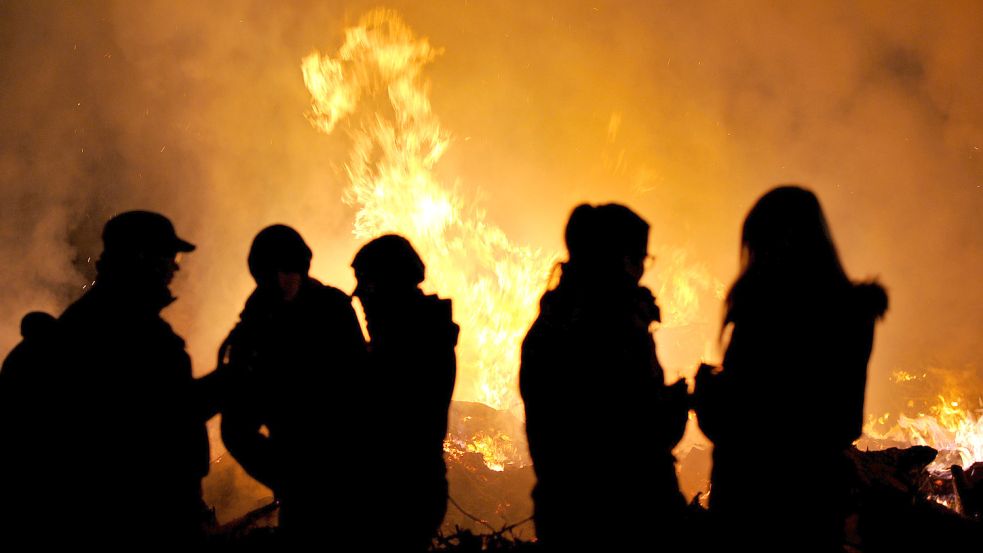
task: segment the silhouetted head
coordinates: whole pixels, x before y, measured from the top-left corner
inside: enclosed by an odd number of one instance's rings
[[[850,286],[829,231],[828,225],[817,197],[810,191],[797,186],[781,186],[768,192],[757,201],[744,222],[742,236],[742,273],[727,296],[730,309],[746,295],[752,296],[763,290],[792,290],[816,294],[823,294]]]
[[[45,312],[35,311],[27,314],[22,318],[21,325],[21,335],[26,339],[31,339],[51,333],[55,328],[57,324],[57,319],[53,316]]]
[[[572,212],[565,231],[565,240],[569,255],[568,261],[562,265],[563,275],[560,282],[591,287],[631,287],[637,285],[644,271],[645,261],[647,257],[649,226],[647,222],[627,207],[617,204],[605,204],[596,206],[581,204]]]
[[[365,308],[370,309],[369,305],[375,298],[388,298],[414,292],[425,277],[425,266],[418,254],[407,239],[399,235],[389,234],[372,240],[360,249],[354,258],[352,264],[357,281],[357,285],[353,295],[359,298]]]
[[[100,282],[129,288],[137,292],[155,295],[166,293],[169,298],[168,287],[179,267],[179,254],[194,251],[194,245],[178,237],[170,220],[161,214],[147,211],[129,211],[113,217],[106,223],[102,235],[104,248],[97,265]]]
[[[290,301],[295,298],[299,292],[301,286],[308,276],[312,256],[312,252],[299,233],[287,225],[277,224],[265,228],[258,233],[251,246],[248,258],[248,264],[250,272],[260,289],[268,291],[278,290],[284,300]]]
[[[105,253],[121,256],[134,256],[143,254],[172,255],[178,253],[195,251],[195,246],[177,236],[173,225],[168,218],[158,213],[138,210],[121,213],[111,218],[104,227],[102,235]]]

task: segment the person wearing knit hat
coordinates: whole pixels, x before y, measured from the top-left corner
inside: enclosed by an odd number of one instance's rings
[[[279,224],[266,227],[255,236],[246,262],[256,284],[235,326],[219,350],[219,370],[227,374],[229,384],[222,412],[221,434],[226,448],[252,478],[271,489],[280,502],[280,530],[288,546],[314,547],[320,543],[338,543],[339,536],[348,535],[357,521],[357,508],[335,511],[333,503],[356,505],[360,495],[359,465],[349,462],[355,442],[364,437],[353,413],[360,411],[358,391],[364,389],[366,344],[349,296],[337,289],[323,284],[308,274],[313,253],[300,234],[289,226]]]

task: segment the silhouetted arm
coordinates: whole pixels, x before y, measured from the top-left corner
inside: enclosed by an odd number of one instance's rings
[[[727,392],[726,381],[723,374],[716,374],[712,372],[714,367],[702,364],[697,375],[694,393],[694,409],[697,415],[697,420],[699,428],[710,441],[716,443],[727,433],[725,421],[727,416],[726,398]]]
[[[838,447],[848,447],[861,436],[863,430],[865,393],[869,358],[872,352],[875,322],[872,318],[861,322],[851,329],[844,342],[844,348],[841,366],[837,368],[841,376],[833,384],[829,393],[833,396],[831,419],[829,427],[833,433],[830,437],[832,443]]]
[[[669,386],[665,385],[665,373],[657,355],[654,338],[650,333],[646,332],[646,354],[650,359],[651,374],[647,375],[644,385],[647,390],[643,397],[640,401],[650,406],[649,415],[653,417],[650,427],[656,429],[655,442],[667,449],[672,449],[681,440],[685,430],[688,418],[689,402],[685,380],[681,379]]]
[[[216,369],[201,377],[194,379],[192,386],[192,401],[198,415],[202,421],[207,421],[220,412],[226,410],[226,404],[242,391],[241,373],[248,372],[237,368],[231,364],[231,346],[241,326],[237,325],[223,342],[218,351]]]
[[[563,463],[563,452],[557,448],[557,444],[562,442],[561,429],[565,428],[564,413],[559,407],[557,396],[563,392],[557,390],[559,384],[549,380],[551,372],[549,364],[567,365],[562,356],[562,350],[543,336],[542,323],[537,322],[522,344],[519,381],[521,396],[525,407],[527,442],[537,475],[554,473]]]
[[[228,378],[228,373],[219,368],[201,377],[194,379],[192,386],[192,400],[199,418],[203,421],[207,421],[220,412],[223,401],[223,394],[229,389]]]
[[[685,432],[690,407],[687,388],[685,380],[681,379],[672,385],[666,386],[659,383],[657,419],[656,424],[662,431],[659,437],[661,442],[666,448],[671,449],[679,443]]]
[[[264,422],[253,406],[237,405],[230,405],[223,411],[221,425],[221,437],[227,449],[249,475],[259,482],[277,492],[279,487],[273,449],[269,438],[260,432]]]
[[[433,340],[434,349],[428,357],[432,359],[429,369],[430,377],[428,399],[431,403],[427,425],[433,432],[429,439],[434,443],[440,443],[446,438],[449,407],[451,403],[457,373],[456,346],[459,334],[459,327],[452,321],[451,300],[443,300],[437,304],[441,306],[440,316],[436,319]]]
[[[753,329],[735,326],[732,330],[721,372],[714,372],[714,366],[702,365],[697,375],[694,402],[698,425],[707,438],[716,444],[722,441],[732,441],[740,437],[747,426],[746,404],[760,401],[741,387],[741,373],[754,370],[752,358],[756,347]]]

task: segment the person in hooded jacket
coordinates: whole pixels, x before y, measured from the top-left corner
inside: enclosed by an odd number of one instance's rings
[[[221,435],[226,448],[249,475],[272,490],[280,503],[279,528],[286,544],[301,547],[330,543],[341,544],[350,538],[359,516],[362,479],[359,440],[363,440],[358,392],[364,388],[366,345],[349,296],[308,276],[312,252],[296,229],[283,225],[273,225],[257,233],[248,255],[248,267],[256,283],[235,326],[219,350],[219,362],[229,383],[222,412]]]
[[[376,459],[381,462],[375,476],[376,509],[388,529],[379,536],[380,550],[405,552],[426,551],[446,514],[448,489],[442,443],[448,430],[448,413],[456,377],[456,345],[460,328],[453,322],[451,301],[423,293],[419,286],[425,276],[425,265],[408,240],[399,235],[385,235],[369,242],[359,250],[352,263],[357,282],[354,294],[363,306],[369,337],[369,370],[378,385],[373,387],[379,431],[386,431],[385,450]]]
[[[873,282],[855,283],[848,278],[841,264],[818,199],[811,191],[795,186],[781,186],[761,196],[743,223],[741,272],[728,294],[723,336],[729,337],[721,369],[702,365],[696,379],[695,404],[700,428],[714,444],[709,508],[718,526],[721,543],[764,551],[841,551],[851,466],[844,453],[861,434],[867,365],[872,349],[875,324],[888,307],[885,289]],[[761,488],[761,475],[769,482],[787,483],[789,490]]]

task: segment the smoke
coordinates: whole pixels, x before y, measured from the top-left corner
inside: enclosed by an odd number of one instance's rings
[[[412,28],[445,52],[427,68],[434,111],[454,136],[437,171],[442,182],[457,182],[483,201],[489,220],[504,229],[514,243],[561,251],[562,228],[571,207],[583,201],[622,201],[650,220],[658,268],[648,283],[665,290],[658,264],[685,257],[701,281],[699,316],[682,327],[659,331],[659,350],[671,372],[690,374],[715,337],[721,311],[715,282],[730,283],[737,270],[739,224],[757,196],[779,182],[797,182],[815,189],[823,203],[847,270],[854,278],[879,277],[891,292],[891,312],[879,328],[871,368],[868,409],[893,410],[899,401],[886,384],[892,371],[951,367],[970,374],[980,388],[978,335],[983,322],[983,189],[983,36],[977,31],[983,8],[978,2],[752,3],[390,2]],[[359,244],[351,235],[354,210],[342,203],[349,144],[344,133],[319,134],[304,117],[310,101],[300,71],[300,59],[313,50],[336,51],[345,30],[376,3],[269,2],[210,2],[0,2],[0,283],[0,353],[17,343],[19,317],[34,308],[58,312],[92,281],[102,223],[115,212],[138,208],[158,210],[172,217],[180,234],[200,247],[186,259],[174,288],[180,300],[165,313],[187,340],[199,374],[211,369],[216,350],[252,286],[244,261],[251,237],[274,221],[293,224],[313,247],[315,276],[350,291],[350,260]]]

